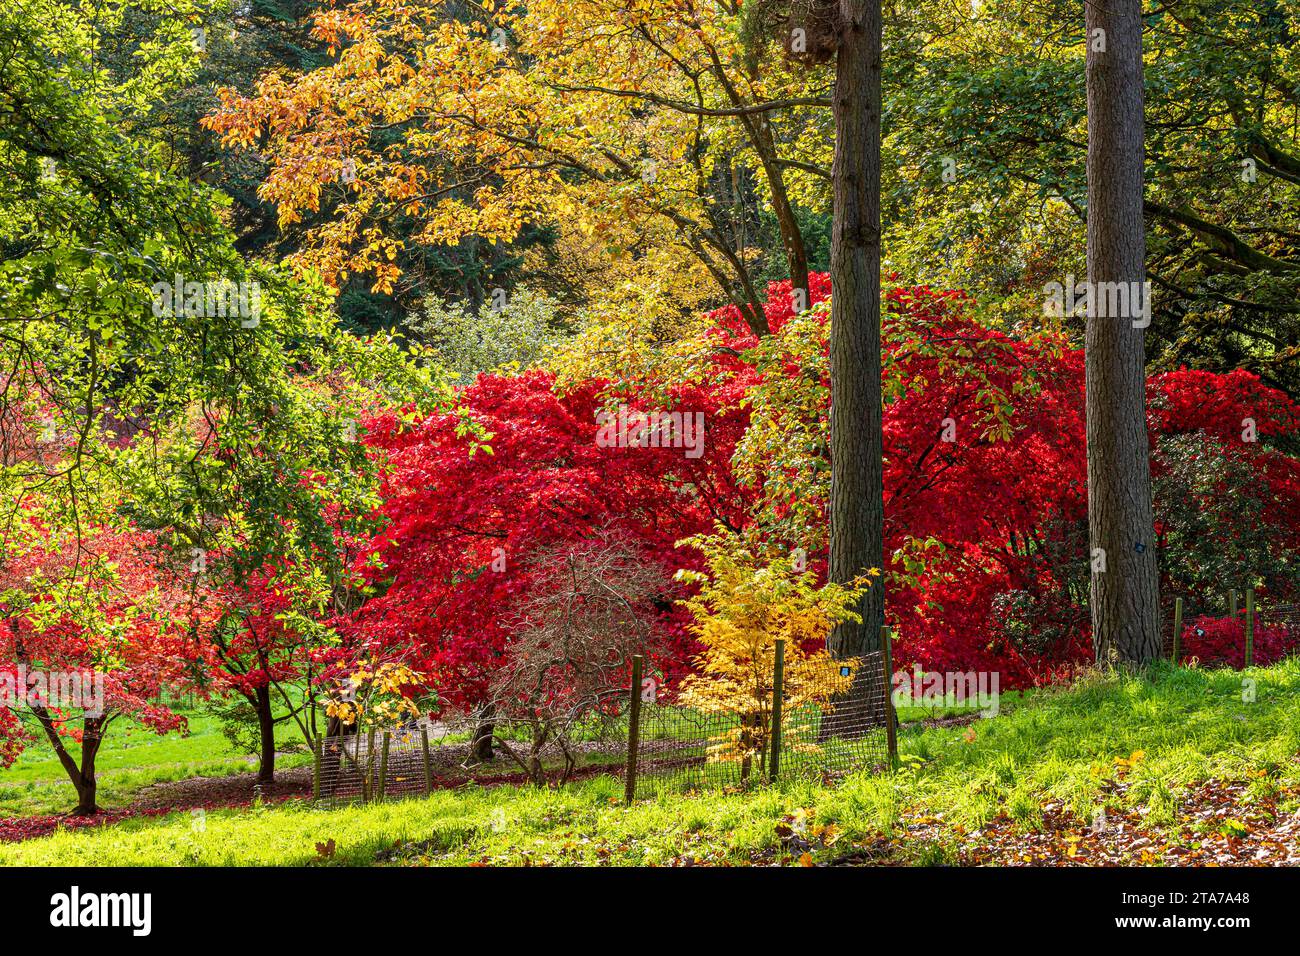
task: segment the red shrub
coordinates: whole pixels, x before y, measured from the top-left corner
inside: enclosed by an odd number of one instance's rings
[[[1244,667],[1245,651],[1245,618],[1239,614],[1238,618],[1201,616],[1185,626],[1181,642],[1181,661],[1187,661],[1195,657],[1202,666],[1228,666],[1239,669]],[[1267,627],[1256,623],[1253,649],[1254,663],[1261,666],[1274,663],[1300,650],[1300,626],[1283,626]]]

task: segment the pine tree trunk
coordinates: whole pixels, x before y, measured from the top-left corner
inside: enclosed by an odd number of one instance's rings
[[[1090,542],[1092,550],[1091,614],[1097,662],[1145,663],[1159,656],[1158,568],[1153,529],[1149,451],[1145,411],[1144,328],[1135,327],[1136,313],[1099,315],[1099,288],[1102,283],[1124,283],[1138,289],[1146,279],[1143,210],[1144,115],[1141,0],[1110,0],[1086,5],[1088,144],[1087,266],[1090,292],[1086,339],[1086,403]]]
[[[832,311],[830,345],[831,412],[830,581],[844,583],[883,563],[882,413],[880,303],[880,224],[881,0],[840,0],[841,29],[833,100],[836,134],[833,168],[833,224],[831,257]],[[839,624],[828,638],[828,648],[835,657],[850,657],[877,649],[884,612],[884,589],[878,579],[864,595],[860,608],[862,624]],[[867,690],[855,682],[854,698]]]

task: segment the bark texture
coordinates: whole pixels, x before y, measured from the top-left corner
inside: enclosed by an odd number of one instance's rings
[[[880,0],[839,0],[840,30],[833,103],[836,134],[833,168],[833,227],[830,271],[833,291],[830,348],[831,409],[830,418],[831,465],[829,578],[835,582],[849,582],[870,568],[882,568],[883,485],[882,476],[880,145],[882,24]],[[878,648],[884,609],[883,582],[878,578],[861,601],[862,624],[840,624],[829,637],[828,648],[835,657],[849,657]]]
[[[1086,4],[1088,145],[1087,265],[1091,295],[1086,337],[1086,409],[1090,543],[1093,550],[1090,603],[1097,662],[1147,663],[1160,655],[1157,555],[1153,529],[1149,448],[1146,422],[1144,329],[1134,326],[1134,316],[1098,315],[1099,289],[1103,283],[1135,283],[1138,289],[1145,280],[1145,239],[1143,211],[1144,116],[1141,0],[1111,0]]]
[[[275,723],[270,686],[263,686],[256,689],[254,699],[254,708],[257,715],[259,727],[259,743],[260,759],[257,783],[265,793],[269,793],[275,782],[275,761],[276,757],[275,730]]]

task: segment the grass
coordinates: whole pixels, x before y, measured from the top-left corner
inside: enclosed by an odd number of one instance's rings
[[[902,769],[893,775],[853,774],[834,786],[794,778],[754,791],[662,797],[623,807],[618,777],[599,777],[554,791],[528,787],[468,788],[400,802],[327,811],[296,803],[208,812],[201,821],[180,813],[0,846],[0,865],[267,865],[370,864],[393,861],[426,864],[507,863],[664,864],[689,856],[701,861],[738,862],[784,851],[778,826],[790,824],[836,835],[832,846],[812,848],[813,858],[832,857],[885,838],[900,862],[931,863],[951,858],[951,845],[898,838],[904,813],[942,819],[951,839],[1000,817],[1030,831],[1039,826],[1043,802],[1059,802],[1086,821],[1099,806],[1145,810],[1146,825],[1158,827],[1175,822],[1181,788],[1205,779],[1251,780],[1252,794],[1295,792],[1300,785],[1300,661],[1244,672],[1159,669],[1144,677],[1097,676],[1066,690],[1039,693],[993,718],[965,726],[905,730],[900,738]]]
[[[185,736],[175,733],[161,736],[124,722],[112,728],[97,757],[98,803],[106,810],[128,806],[140,790],[152,785],[195,777],[219,777],[257,770],[257,757],[237,751],[221,732],[219,719],[203,711],[177,707],[188,719],[189,733]],[[12,767],[0,771],[0,817],[66,813],[75,803],[75,792],[47,740],[38,735]],[[278,728],[280,755],[277,760],[278,770],[309,764],[311,759],[297,725],[288,721]],[[900,719],[908,720],[950,715],[961,711],[958,707],[901,708]],[[438,745],[464,744],[471,734],[448,734],[432,742]],[[527,739],[523,728],[512,734],[502,728],[511,738]]]
[[[189,718],[189,735],[157,735],[121,721],[111,728],[97,757],[98,803],[107,810],[128,805],[139,790],[153,784],[200,776],[224,776],[257,770],[257,758],[237,752],[222,733],[219,720],[207,713],[179,711]],[[13,766],[0,772],[0,816],[21,816],[66,812],[75,805],[75,791],[49,743],[42,737],[31,743]],[[279,730],[281,751],[297,750],[303,739],[296,725],[282,724]],[[310,754],[289,752],[277,758],[277,769],[310,763]],[[79,748],[74,745],[73,756],[79,759]]]

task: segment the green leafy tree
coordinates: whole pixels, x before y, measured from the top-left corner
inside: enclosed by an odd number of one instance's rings
[[[151,532],[205,575],[191,583],[219,594],[234,615],[252,611],[243,594],[252,576],[298,569],[297,604],[285,612],[319,622],[356,599],[346,573],[348,535],[375,503],[375,466],[360,443],[357,422],[383,404],[430,408],[447,402],[450,394],[435,372],[421,366],[389,336],[355,337],[339,329],[330,293],[316,278],[242,260],[226,222],[230,202],[211,187],[189,180],[161,126],[147,120],[195,75],[198,53],[190,27],[205,11],[199,3],[104,3],[91,10],[59,0],[26,0],[0,11],[0,362],[4,372],[0,419],[16,435],[40,435],[37,454],[20,453],[12,441],[0,466],[0,501],[8,514],[39,505],[42,519],[74,531],[111,517]],[[142,13],[155,17],[151,31],[137,35],[134,71],[116,74],[103,61],[115,48],[102,40],[138,28]],[[312,640],[329,640],[328,629],[303,628]]]
[[[409,318],[406,323],[418,337],[429,345],[440,365],[469,381],[478,373],[510,367],[526,368],[535,365],[564,338],[557,316],[557,301],[522,289],[510,297],[500,288],[475,312],[462,301],[447,304],[434,300],[425,306],[423,313]]]

